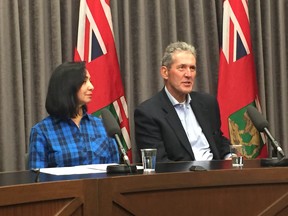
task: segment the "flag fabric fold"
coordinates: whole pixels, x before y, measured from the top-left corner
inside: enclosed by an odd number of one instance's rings
[[[88,105],[88,112],[94,114],[92,115],[100,116],[102,108],[109,109],[117,120],[121,128],[122,134],[121,140],[127,152],[128,157],[132,162],[132,154],[131,149],[130,134],[127,105],[123,87],[118,59],[114,40],[114,36],[112,23],[112,19],[109,0],[80,0],[80,2],[77,46],[75,49],[74,58],[75,61],[85,61],[87,70],[88,70],[91,76],[91,80],[94,86],[94,90],[92,100]]]
[[[248,10],[248,0],[223,0],[223,21],[222,44],[220,51],[219,67],[218,88],[217,97],[219,104],[221,114],[222,130],[225,136],[230,138],[232,144],[243,144],[245,147],[242,154],[247,158],[264,158],[268,156],[268,154],[265,136],[259,133],[251,121],[247,113],[247,106],[251,105],[256,107],[261,113],[261,109],[258,97],[258,90],[256,78],[256,71],[252,51],[249,17]]]

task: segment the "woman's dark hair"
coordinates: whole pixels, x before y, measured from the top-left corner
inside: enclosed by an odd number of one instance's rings
[[[50,79],[48,89],[45,106],[47,111],[51,116],[60,118],[65,119],[76,117],[78,113],[78,103],[77,92],[81,87],[86,77],[86,73],[85,62],[65,62],[57,67],[54,71]],[[82,106],[85,110],[87,109],[86,105]]]

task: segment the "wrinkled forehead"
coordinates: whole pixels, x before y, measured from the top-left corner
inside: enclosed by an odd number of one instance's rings
[[[175,51],[172,55],[172,64],[181,62],[185,62],[190,64],[196,64],[196,59],[193,53],[189,51]]]

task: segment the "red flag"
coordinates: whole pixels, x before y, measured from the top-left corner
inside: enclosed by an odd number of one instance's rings
[[[114,39],[110,6],[110,0],[81,0],[80,4],[79,15],[78,36],[77,45],[74,58],[75,61],[86,61],[86,67],[91,76],[91,80],[94,86],[94,90],[92,100],[88,105],[88,111],[98,116],[101,114],[101,109],[108,108],[118,120],[123,136],[121,139],[126,149],[131,162],[132,160],[130,134],[127,105],[124,92],[117,55]]]
[[[243,155],[248,158],[267,157],[268,154],[265,136],[259,134],[259,133],[252,123],[247,113],[247,106],[252,105],[257,107],[260,112],[261,110],[260,104],[258,98],[258,90],[256,78],[256,71],[252,51],[248,10],[248,0],[224,0],[223,5],[223,22],[222,43],[222,47],[220,51],[218,88],[218,99],[220,108],[222,125],[222,130],[225,136],[230,138],[232,144],[243,144],[245,148]]]

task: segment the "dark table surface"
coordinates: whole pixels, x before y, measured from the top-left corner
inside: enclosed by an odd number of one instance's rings
[[[114,177],[118,176],[143,175],[143,170],[139,170],[135,173],[132,174],[128,173],[116,174],[98,173],[88,174],[66,175],[53,175],[42,173],[38,173],[33,171],[27,170],[28,171],[8,172],[0,173],[0,187],[7,186],[17,185],[22,184],[28,184],[36,182],[47,182],[56,181],[71,180],[84,179],[95,178],[97,179]],[[231,160],[215,160],[213,161],[199,161],[179,162],[157,163],[156,168],[156,174],[160,173],[179,172],[191,172],[190,167],[193,166],[192,172],[202,171],[219,170],[236,169],[241,170],[250,169],[261,168],[260,160],[244,160],[244,166],[240,168],[232,167]]]

